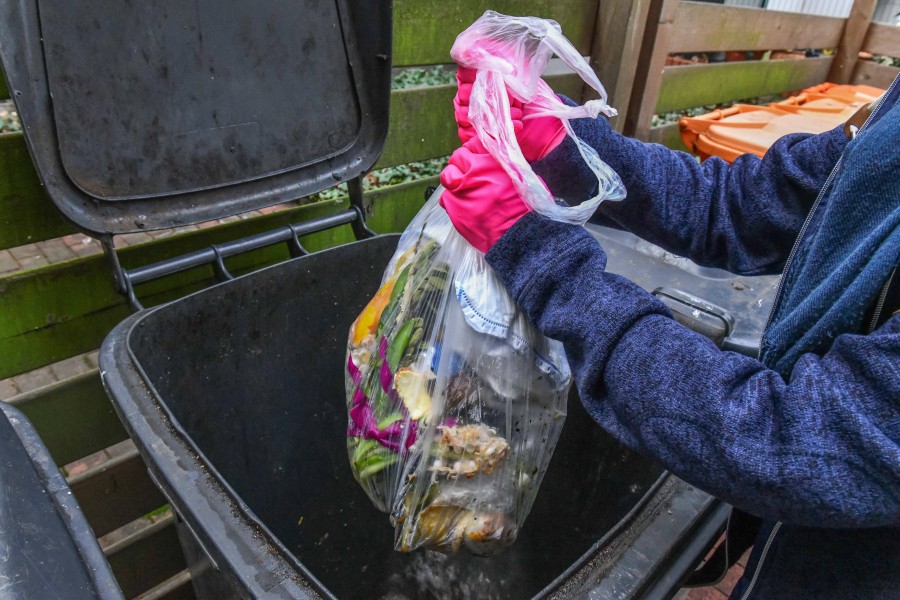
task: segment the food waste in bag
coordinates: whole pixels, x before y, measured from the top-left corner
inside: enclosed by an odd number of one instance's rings
[[[422,547],[448,553],[497,554],[513,543],[533,503],[563,426],[572,376],[561,344],[540,334],[513,301],[480,252],[459,236],[439,202],[439,187],[403,233],[378,290],[351,326],[345,363],[348,417],[347,444],[353,475],[375,505],[389,514],[395,530],[395,548],[406,553]],[[506,17],[490,11],[459,36],[451,53],[459,64],[478,70],[470,101],[470,115],[478,137],[519,186],[527,206],[552,219],[583,224],[601,199],[620,199],[624,194],[618,177],[582,141],[573,138],[599,181],[598,196],[574,209],[559,205],[531,171],[513,137],[506,92],[534,101],[562,120],[572,136],[567,120],[609,112],[602,86],[552,20]],[[554,52],[570,63],[602,97],[581,107],[570,107],[544,89],[539,76]]]
[[[474,554],[490,555],[510,545],[531,505],[562,426],[571,376],[560,344],[542,337],[516,308],[480,254],[456,233],[435,194],[403,235],[380,288],[352,326],[347,359],[347,388],[350,392],[348,445],[353,473],[377,507],[389,513],[397,531],[396,548],[406,553],[421,546],[453,553],[463,548]]]

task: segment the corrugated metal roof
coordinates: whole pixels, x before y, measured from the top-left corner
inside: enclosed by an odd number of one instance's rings
[[[894,25],[900,25],[900,0],[879,0],[873,17],[873,21],[891,24]]]
[[[808,14],[846,18],[849,14],[853,4],[853,0],[768,0],[765,7],[771,10],[775,10]]]

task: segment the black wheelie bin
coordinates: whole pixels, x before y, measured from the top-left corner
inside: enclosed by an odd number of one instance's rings
[[[673,594],[721,530],[729,508],[614,441],[589,419],[573,391],[567,422],[531,513],[511,550],[492,558],[393,551],[393,529],[354,481],[347,461],[343,366],[348,327],[375,290],[399,236],[373,235],[365,225],[360,176],[376,162],[387,132],[390,89],[391,2],[168,2],[74,3],[67,0],[0,0],[3,62],[32,155],[49,194],[68,218],[103,241],[119,286],[137,310],[110,333],[100,352],[101,376],[121,418],[178,517],[178,527],[198,598],[407,598],[667,598]],[[697,267],[623,233],[592,226],[608,250],[610,267],[660,295],[683,321],[727,347],[752,352],[772,281],[741,279]],[[232,241],[162,262],[126,269],[118,263],[112,234],[195,223],[304,196],[347,180],[352,202],[323,218]],[[165,274],[206,266],[223,282],[153,309],[142,309],[134,286]],[[228,259],[246,250],[286,243],[296,258],[235,278],[228,270]],[[305,256],[298,236],[330,227],[352,228],[357,241]]]
[[[0,598],[7,600],[55,599],[78,600],[121,600],[123,596],[92,531],[59,470],[34,428],[21,412],[0,401]]]

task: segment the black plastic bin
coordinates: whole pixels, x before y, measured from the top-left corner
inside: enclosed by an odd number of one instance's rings
[[[372,237],[365,225],[361,176],[376,163],[387,133],[391,67],[391,2],[205,0],[186,4],[155,0],[84,5],[66,0],[0,0],[0,57],[34,163],[50,197],[69,220],[104,243],[119,289],[139,311],[110,332],[100,352],[101,375],[118,413],[156,481],[172,503],[197,594],[201,599],[252,598],[527,598],[531,597],[664,598],[671,596],[721,530],[729,508],[664,472],[660,466],[622,447],[591,422],[573,393],[564,430],[532,511],[511,550],[494,558],[395,553],[388,517],[374,509],[352,478],[345,446],[344,352],[350,323],[373,294],[398,236]],[[609,255],[609,267],[659,294],[681,321],[728,348],[752,353],[772,280],[751,281],[696,267],[620,232],[595,228]],[[123,269],[113,243],[114,234],[191,224],[298,198],[346,180],[352,205],[321,219],[228,242],[149,265]],[[138,284],[204,265],[224,283],[151,310],[139,310]],[[284,241],[297,258],[232,280],[228,257]],[[324,228],[350,225],[359,241],[305,257],[298,237]]]
[[[686,572],[723,518],[723,510],[710,497],[665,474],[659,466],[618,445],[588,418],[573,392],[568,420],[532,511],[512,548],[495,558],[447,557],[426,551],[407,555],[393,551],[393,530],[384,514],[374,508],[351,476],[345,449],[346,415],[342,370],[348,327],[375,290],[398,237],[384,235],[271,267],[127,319],[109,335],[99,356],[106,387],[153,474],[179,514],[195,586],[201,598],[262,597],[413,598],[531,598],[561,587],[621,591],[600,597],[639,597],[660,580],[669,582],[663,598]]]
[[[95,599],[114,600],[124,598],[93,533],[65,481],[30,422],[16,409],[0,401],[0,598],[11,600],[53,599],[80,600]]]

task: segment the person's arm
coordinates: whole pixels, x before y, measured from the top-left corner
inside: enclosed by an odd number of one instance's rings
[[[758,516],[813,526],[847,527],[900,525],[900,316],[896,316],[880,330],[868,336],[841,335],[826,356],[806,355],[799,360],[788,382],[756,360],[717,349],[711,342],[674,322],[663,304],[626,279],[605,272],[605,255],[595,240],[581,228],[549,221],[533,213],[516,222],[487,254],[487,259],[517,302],[543,334],[563,342],[583,403],[595,420],[625,444],[656,459],[681,478],[730,503]]]
[[[627,197],[624,201],[602,203],[595,218],[596,222],[625,229],[676,254],[686,256],[703,265],[718,267],[747,275],[779,273],[810,208],[848,141],[841,127],[819,135],[793,134],[779,139],[762,159],[752,155],[741,156],[731,165],[714,156],[700,164],[689,154],[670,150],[658,144],[646,144],[614,132],[605,118],[572,120],[574,132],[597,151],[600,157],[617,172],[625,184]],[[584,164],[573,141],[567,139],[532,167],[556,195],[571,203],[578,203],[591,196],[596,187],[596,180]]]

